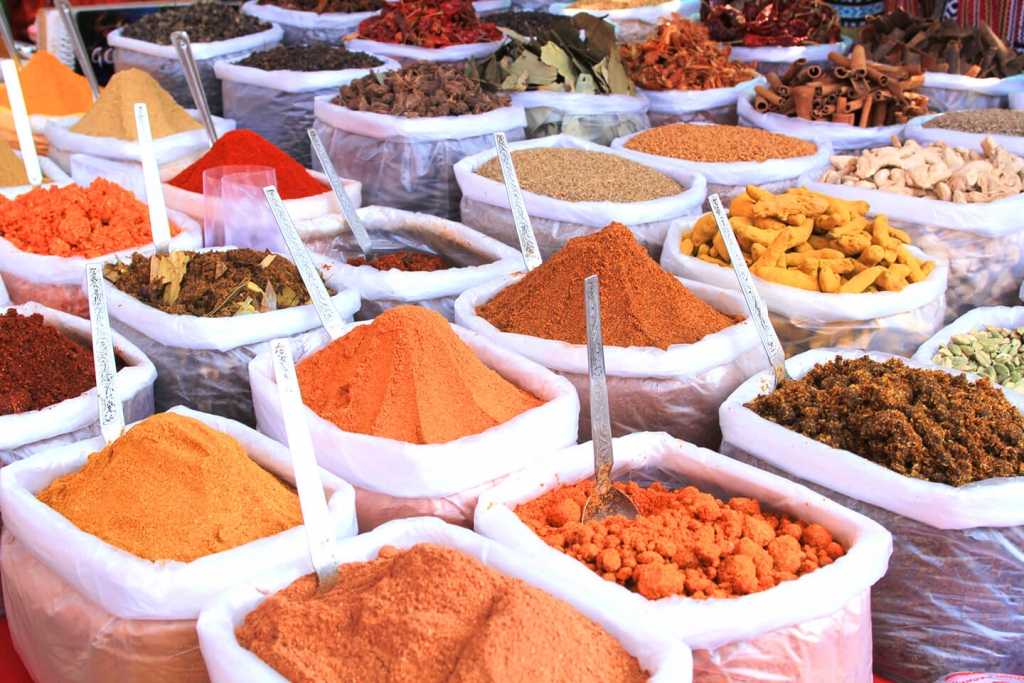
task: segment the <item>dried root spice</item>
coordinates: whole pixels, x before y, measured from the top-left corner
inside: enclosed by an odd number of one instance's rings
[[[667,175],[645,165],[613,154],[569,148],[538,147],[513,151],[511,155],[522,190],[570,202],[602,202],[631,203],[658,199],[682,193],[686,189]],[[499,159],[495,156],[476,170],[477,174],[498,182],[504,182]]]
[[[451,683],[556,681],[560,683],[641,683],[649,679],[637,660],[601,627],[564,602],[518,579],[509,578],[456,550],[431,544],[420,544],[403,551],[389,545],[381,548],[375,560],[340,565],[338,585],[318,596],[316,575],[305,576],[271,597],[246,616],[236,633],[239,643],[293,683],[317,683],[328,681]]]
[[[784,159],[811,156],[819,149],[814,143],[756,128],[727,125],[700,125],[688,123],[677,123],[651,129],[637,134],[625,143],[625,148],[644,153],[697,162],[724,163],[755,161],[762,162],[772,159]]]
[[[303,523],[296,491],[252,461],[239,441],[193,418],[167,412],[147,418],[100,451],[91,455],[81,470],[52,481],[37,497],[80,529],[143,559],[188,562],[285,531]]]
[[[678,90],[702,90],[731,87],[758,77],[754,65],[730,59],[731,47],[710,40],[707,27],[674,14],[671,18],[661,18],[654,35],[644,42],[620,46],[620,55],[631,79],[642,88],[655,91]]]
[[[384,62],[377,57],[363,52],[350,51],[343,46],[317,45],[288,45],[276,47],[266,51],[253,53],[235,64],[267,71],[289,70],[302,72],[333,71],[353,69],[367,69],[381,66]]]
[[[385,271],[394,269],[409,272],[430,272],[452,268],[451,264],[443,258],[437,255],[414,251],[403,250],[392,253],[377,255],[368,263],[363,256],[347,259],[348,264],[356,267],[368,265],[378,270]]]
[[[672,344],[691,344],[738,321],[722,314],[695,296],[675,278],[658,266],[625,225],[613,223],[595,234],[570,239],[564,248],[519,281],[498,292],[491,301],[479,308],[477,313],[504,332],[585,345],[587,341],[585,307],[584,280],[591,275],[599,274],[604,343],[611,346],[668,348]]]
[[[54,327],[45,323],[41,314],[22,315],[12,308],[0,316],[0,415],[16,414],[44,408],[81,395],[96,386],[92,352],[63,335]]]
[[[265,31],[271,29],[271,24],[255,17],[243,14],[237,6],[217,3],[202,2],[200,3],[167,8],[153,14],[148,15],[124,27],[123,32],[124,37],[162,45],[171,45],[170,35],[177,31],[186,31],[192,43],[205,43],[222,41]]]
[[[510,96],[484,92],[479,84],[469,78],[453,64],[418,61],[396,71],[374,72],[341,87],[338,96],[331,102],[352,110],[411,118],[452,116],[481,114],[511,105]]]
[[[259,252],[249,248],[199,253],[188,251],[178,251],[150,256],[135,253],[130,262],[104,265],[104,277],[118,289],[146,304],[170,314],[217,318],[265,312],[307,304],[311,301],[297,268],[285,258],[267,251]]]
[[[972,381],[967,376],[909,367],[896,358],[880,363],[867,357],[846,360],[838,356],[833,361],[814,367],[803,379],[784,381],[776,390],[745,405],[764,418],[837,449],[846,450],[903,475],[956,487],[991,478],[1024,476],[1024,416],[986,379]]]
[[[656,483],[646,489],[633,482],[613,484],[634,501],[641,515],[631,522],[619,515],[600,522],[581,523],[583,507],[595,484],[589,479],[557,489],[516,508],[515,514],[548,545],[581,562],[605,578],[653,600],[677,595],[699,599],[735,597],[760,592],[828,565],[846,553],[823,526],[795,520],[788,515],[763,512],[757,499],[733,498],[726,503],[691,486],[673,492]]]

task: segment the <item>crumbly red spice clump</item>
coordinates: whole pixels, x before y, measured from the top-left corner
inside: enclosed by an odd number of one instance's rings
[[[556,489],[515,509],[517,516],[547,544],[580,561],[607,580],[615,582],[652,600],[677,595],[700,599],[733,597],[763,591],[828,565],[846,553],[823,526],[795,520],[788,515],[763,512],[757,499],[734,498],[726,503],[691,486],[673,492],[657,483],[646,489],[632,482],[614,484],[632,499],[641,514],[633,522],[617,516],[601,522],[581,523],[582,509],[595,484],[589,478],[574,485]]]
[[[430,272],[449,269],[452,265],[440,256],[413,251],[402,250],[391,254],[383,254],[375,257],[368,264],[365,258],[361,256],[348,259],[347,263],[354,267],[369,265],[378,270],[384,271],[394,269],[409,272]]]
[[[745,405],[763,417],[834,448],[847,450],[898,473],[934,482],[958,486],[991,478],[1024,476],[1024,417],[987,379],[971,380],[965,375],[953,375],[943,371],[912,368],[895,358],[881,363],[866,357],[847,359],[838,356],[832,361],[816,366],[800,380],[784,381],[776,390]]]

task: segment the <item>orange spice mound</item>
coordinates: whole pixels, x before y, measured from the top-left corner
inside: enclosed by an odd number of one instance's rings
[[[601,522],[580,523],[582,508],[594,485],[590,479],[552,491],[515,509],[517,516],[550,546],[586,564],[591,570],[651,600],[677,595],[701,599],[734,597],[763,591],[826,566],[846,553],[824,527],[792,519],[788,514],[763,513],[757,500],[733,497],[727,504],[691,486],[673,492],[656,483],[646,489],[632,482],[614,484],[634,501],[641,514],[633,522],[617,516]]]
[[[488,430],[542,404],[541,400],[515,386],[482,363],[473,350],[462,341],[442,315],[418,306],[401,306],[387,310],[368,325],[358,326],[297,365],[297,376],[304,402],[316,413],[343,430],[418,444],[440,444]]]
[[[19,250],[36,254],[69,257],[77,256],[91,258],[152,243],[148,207],[125,188],[98,177],[87,189],[75,184],[62,187],[37,188],[12,200],[0,197],[0,236],[8,240]],[[180,229],[171,224],[171,236],[180,233]]]

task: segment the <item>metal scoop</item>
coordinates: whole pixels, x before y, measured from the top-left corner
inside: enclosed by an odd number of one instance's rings
[[[176,31],[171,34],[170,38],[180,61],[185,79],[207,134],[211,148],[217,141],[218,137],[203,87],[197,65],[192,50],[188,34],[184,31]]]
[[[640,512],[628,496],[612,485],[610,476],[614,461],[605,369],[600,309],[599,284],[597,274],[585,279],[588,360],[590,383],[590,403],[596,486],[586,502],[583,510],[582,522],[600,521],[619,514],[629,520],[635,519]]]
[[[117,391],[115,353],[111,336],[102,269],[102,265],[98,263],[91,263],[86,266],[86,282],[89,304],[99,415],[101,433],[108,445],[114,442],[125,430],[125,421],[122,404]]]
[[[750,272],[718,194],[711,194],[708,199],[715,220],[728,252],[731,264],[736,275],[752,321],[759,336],[764,349],[773,368],[775,387],[784,379],[792,379],[785,367],[785,353],[781,343],[771,323],[768,311],[755,286]]]

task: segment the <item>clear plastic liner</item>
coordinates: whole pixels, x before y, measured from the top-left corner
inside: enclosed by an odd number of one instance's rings
[[[767,81],[761,76],[752,80],[743,82],[731,87],[702,90],[677,90],[655,91],[638,88],[638,92],[650,101],[648,116],[652,127],[685,122],[702,122],[732,125],[738,124],[737,101],[740,95],[758,85],[767,85]]]
[[[10,299],[5,285],[4,284],[2,277],[0,277],[0,306],[6,306],[10,305]]]
[[[924,364],[932,364],[932,359],[938,352],[940,345],[948,344],[953,336],[958,334],[969,333],[976,329],[983,328],[987,325],[1005,328],[1013,330],[1024,325],[1024,307],[1019,306],[1013,307],[981,307],[969,311],[939,331],[922,345],[913,356],[912,360]]]
[[[380,12],[374,11],[351,13],[321,13],[289,9],[272,4],[260,4],[258,0],[250,0],[242,5],[240,12],[280,26],[284,31],[282,43],[286,45],[308,45],[319,44],[340,45],[345,37],[357,31],[360,22]]]
[[[1006,109],[1009,105],[1009,95],[1014,91],[1024,92],[1024,74],[1006,78],[986,78],[982,79],[945,73],[925,72],[925,85],[915,90],[929,98],[929,110],[940,112],[992,108]]]
[[[435,311],[454,321],[455,299],[465,291],[483,282],[524,269],[521,253],[464,225],[431,216],[382,207],[369,207],[358,212],[376,251],[383,254],[405,249],[441,256],[454,267],[431,272],[380,271],[370,266],[353,267],[346,262],[363,254],[343,217],[335,214],[306,222],[299,230],[314,235],[306,240],[307,247],[321,256],[329,266],[329,282],[339,287],[355,289],[361,296],[361,307],[355,317],[359,320],[370,320],[391,307],[413,303]]]
[[[572,135],[600,145],[609,145],[614,139],[651,128],[651,123],[647,114],[649,103],[646,97],[623,95],[602,95],[537,91],[510,93],[514,105],[524,107],[526,111],[526,137],[530,139],[542,138],[560,134]]]
[[[776,73],[782,74],[798,59],[802,58],[807,60],[807,65],[818,65],[824,68],[832,64],[828,57],[829,52],[836,52],[846,55],[854,42],[849,38],[843,35],[839,43],[787,47],[771,46],[756,47],[732,46],[731,59],[747,62],[756,62],[756,69],[761,74]]]
[[[695,600],[677,595],[654,601],[605,580],[577,560],[550,547],[514,515],[514,508],[552,489],[594,476],[590,443],[557,452],[513,475],[480,498],[475,517],[475,531],[516,551],[518,555],[589,592],[593,601],[617,604],[687,643],[694,651],[694,680],[699,683],[746,683],[753,680],[792,683],[872,683],[869,589],[885,572],[892,545],[891,536],[876,523],[788,481],[662,434],[638,433],[614,440],[613,481],[633,481],[643,486],[658,482],[673,490],[691,485],[720,499],[751,497],[760,501],[764,509],[789,512],[805,522],[822,524],[848,552],[832,564],[759,593],[728,599]]]

